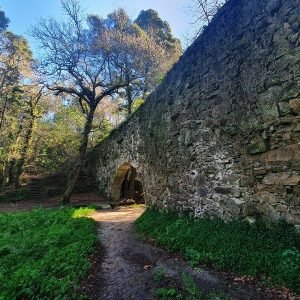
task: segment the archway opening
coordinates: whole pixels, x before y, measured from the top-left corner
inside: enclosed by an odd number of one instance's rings
[[[112,200],[117,203],[126,204],[139,203],[137,204],[145,203],[143,188],[142,184],[138,177],[137,170],[129,163],[125,163],[119,167],[115,176],[112,188]]]

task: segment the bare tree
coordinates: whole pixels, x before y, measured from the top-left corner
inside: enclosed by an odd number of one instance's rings
[[[66,16],[64,21],[60,22],[54,19],[41,20],[32,30],[32,34],[39,42],[44,53],[41,63],[41,70],[49,79],[51,83],[47,87],[57,95],[62,94],[66,94],[77,99],[86,118],[85,125],[83,129],[79,153],[78,163],[70,174],[66,189],[62,199],[63,204],[69,203],[70,199],[86,157],[89,135],[91,131],[95,112],[100,101],[106,97],[111,96],[126,85],[120,67],[117,57],[111,57],[109,50],[109,40],[103,31],[101,38],[101,43],[96,45],[91,41],[89,28],[85,28],[86,20],[77,0],[63,0],[62,3],[63,10]]]
[[[194,35],[192,39],[195,39],[202,31],[204,27],[208,25],[217,12],[223,5],[227,0],[193,0],[193,4],[189,8],[189,12],[191,16],[192,20],[191,24],[195,30],[193,35]]]

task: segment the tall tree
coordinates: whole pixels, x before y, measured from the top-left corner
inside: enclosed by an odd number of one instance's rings
[[[3,125],[5,114],[9,106],[14,99],[15,93],[19,84],[20,80],[22,80],[30,68],[30,63],[32,59],[32,54],[30,50],[29,46],[27,42],[23,37],[14,35],[12,32],[5,31],[0,33],[0,100],[0,132]]]
[[[7,30],[8,20],[2,10],[0,13],[0,151],[1,149],[0,167],[1,171],[0,176],[1,186],[5,178],[4,174],[5,170],[10,169],[9,175],[16,171],[16,166],[14,163],[21,153],[18,150],[22,148],[24,129],[26,126],[24,121],[27,115],[27,106],[24,94],[21,90],[24,83],[27,79],[31,69],[32,59],[32,55],[27,41],[23,37],[18,36]],[[12,183],[17,184],[18,180],[8,180]],[[20,171],[24,165],[20,164]],[[19,176],[14,177],[19,179]]]
[[[141,98],[145,99],[149,92],[158,84],[159,80],[167,71],[178,58],[181,53],[180,42],[172,37],[170,28],[168,24],[162,21],[156,27],[152,28],[145,26],[147,32],[142,29],[136,22],[132,22],[125,10],[118,9],[108,15],[106,19],[94,15],[89,17],[89,23],[92,29],[93,35],[93,40],[95,44],[100,43],[103,36],[103,32],[110,38],[109,49],[112,57],[117,58],[123,74],[126,85],[119,91],[119,95],[126,100],[126,108],[129,115],[132,113],[132,106],[135,99]],[[166,25],[169,31],[163,36],[157,32],[162,32],[161,26]]]
[[[171,55],[174,52],[181,52],[182,50],[180,40],[174,37],[172,34],[171,28],[168,22],[161,19],[159,15],[156,10],[151,9],[146,10],[142,10],[134,22],[136,24],[147,33],[151,33],[155,39],[157,43],[161,44]]]
[[[13,184],[18,187],[20,184],[20,179],[23,172],[25,164],[28,158],[28,155],[33,135],[33,131],[36,123],[37,118],[41,117],[43,112],[41,102],[46,95],[45,89],[44,85],[37,82],[33,82],[22,85],[20,88],[20,96],[22,103],[19,102],[19,108],[22,108],[21,114],[21,118],[19,122],[20,126],[20,129],[15,143],[13,143],[13,150],[10,154],[9,165],[9,173],[8,184]]]
[[[131,108],[134,96],[134,90],[133,86],[135,81],[138,80],[139,76],[137,68],[138,61],[140,57],[138,54],[139,48],[142,47],[138,43],[133,31],[132,22],[125,11],[124,9],[119,9],[108,15],[106,19],[96,16],[89,16],[89,23],[93,33],[93,41],[96,46],[102,43],[103,35],[107,36],[109,40],[107,51],[110,53],[110,57],[119,64],[125,84],[123,88],[126,94],[128,114],[131,114]]]
[[[151,8],[147,10],[142,10],[134,22],[141,29],[147,34],[146,45],[149,54],[147,60],[144,60],[144,71],[143,98],[145,98],[155,87],[158,83],[160,78],[162,78],[183,53],[180,40],[174,37],[172,33],[171,28],[168,22],[162,20],[157,12]],[[156,62],[154,59],[156,55],[159,58]]]
[[[86,157],[89,135],[91,131],[95,112],[101,100],[116,93],[118,90],[126,85],[121,69],[122,67],[117,56],[112,57],[110,51],[108,51],[110,42],[109,38],[103,30],[100,42],[96,45],[92,43],[90,37],[91,33],[89,29],[84,27],[86,19],[81,10],[78,1],[72,0],[63,0],[62,5],[65,15],[65,20],[60,22],[52,18],[47,20],[42,20],[33,28],[32,33],[34,37],[38,40],[44,52],[41,62],[41,70],[48,77],[50,82],[48,88],[57,95],[64,94],[70,95],[76,99],[81,107],[86,119],[82,134],[79,150],[79,156],[77,164],[70,174],[67,186],[62,199],[62,203],[69,203],[70,199]]]
[[[9,19],[5,16],[5,12],[0,8],[0,31],[3,31],[7,29],[9,23]]]

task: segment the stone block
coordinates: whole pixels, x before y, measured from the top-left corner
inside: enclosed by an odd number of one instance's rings
[[[288,102],[284,101],[283,102],[279,102],[278,105],[278,110],[279,116],[284,116],[289,115],[291,111],[291,107],[290,107]]]
[[[215,187],[214,190],[216,193],[221,194],[225,194],[223,195],[229,194],[231,193],[231,189],[230,187],[226,187],[218,186],[219,187]]]
[[[253,174],[256,175],[262,175],[267,173],[267,172],[266,168],[262,167],[256,167],[258,168],[253,168]]]
[[[239,198],[232,198],[232,202],[233,201],[235,205],[240,206],[246,203],[245,202],[243,199]]]
[[[300,185],[298,185],[294,187],[293,191],[296,195],[300,196]]]
[[[299,115],[300,113],[300,98],[296,98],[298,99],[293,99],[289,101],[289,106],[293,111],[295,113]]]
[[[298,162],[293,162],[291,168],[292,170],[296,171],[300,171],[300,161]]]
[[[280,194],[284,194],[285,192],[285,188],[284,186],[274,185],[258,184],[257,187],[257,191],[266,191],[271,193]]]
[[[300,184],[300,177],[299,175],[287,172],[284,172],[280,173],[272,173],[267,175],[263,178],[262,183],[268,185],[292,185],[292,186]]]
[[[292,144],[294,145],[290,145],[282,147],[277,149],[271,150],[261,155],[261,160],[265,162],[283,162],[296,160],[300,160],[300,145],[298,144]]]
[[[272,165],[271,168],[270,168],[273,173],[284,172],[289,170],[290,169],[290,165],[285,163],[286,164],[280,164]]]
[[[267,140],[264,140],[260,141],[251,145],[247,148],[247,153],[252,155],[262,153],[267,152],[269,148]]]
[[[288,208],[287,205],[277,205],[275,209],[276,209],[277,212],[283,212],[283,213],[287,212]]]

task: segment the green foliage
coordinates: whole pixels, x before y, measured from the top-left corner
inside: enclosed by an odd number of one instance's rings
[[[29,160],[32,161],[39,172],[44,172],[49,174],[60,173],[62,170],[69,171],[77,157],[77,149],[79,148],[80,140],[80,133],[84,123],[84,117],[78,113],[78,108],[73,105],[65,105],[58,103],[59,110],[53,113],[52,117],[42,119],[38,122],[32,142],[33,146],[30,152],[30,156]]]
[[[293,226],[283,223],[274,224],[273,228],[268,228],[264,223],[260,222],[253,224],[249,224],[244,221],[238,220],[226,223],[219,219],[204,219],[192,220],[187,217],[179,218],[177,215],[158,212],[154,210],[147,210],[136,222],[136,227],[139,233],[145,236],[153,238],[160,244],[166,246],[170,251],[179,252],[187,258],[193,264],[204,264],[213,266],[219,270],[225,270],[232,271],[238,274],[259,277],[270,283],[283,285],[297,292],[300,292],[300,241],[299,236]]]
[[[132,111],[135,112],[137,110],[144,104],[145,100],[141,98],[138,98],[134,100],[132,107]]]
[[[176,289],[172,288],[158,288],[156,292],[157,292],[157,296],[162,299],[171,299],[177,296],[177,293]]]
[[[183,273],[182,276],[182,280],[184,288],[184,289],[188,295],[188,299],[193,300],[199,299],[200,297],[200,291],[196,284],[190,275],[186,273]]]
[[[62,195],[64,191],[65,190],[63,186],[59,187],[47,187],[46,190],[46,197],[49,198]]]
[[[25,212],[0,214],[0,299],[79,299],[76,290],[79,286],[80,280],[86,273],[90,265],[87,257],[92,251],[96,242],[95,222],[90,219],[84,218],[72,218],[72,214],[76,214],[76,210],[72,209],[61,209],[55,210],[37,209],[31,212]],[[81,216],[86,214],[81,211]]]
[[[72,216],[74,218],[80,218],[89,216],[90,214],[96,211],[95,208],[87,207],[84,207],[80,208],[74,211],[74,212]]]
[[[170,25],[167,21],[163,21],[155,10],[151,9],[146,10],[142,10],[139,15],[135,21],[135,25],[136,24],[146,32],[152,32],[158,44],[163,44],[164,48],[175,51],[181,52],[181,43],[177,38],[173,37]]]
[[[9,22],[9,20],[5,15],[4,11],[1,10],[1,7],[0,9],[0,31],[4,31],[8,26]]]
[[[0,194],[0,204],[1,202],[5,203],[10,202],[15,202],[19,201],[26,200],[30,199],[30,192],[29,190],[22,189],[18,190],[5,192],[2,194]]]
[[[166,276],[165,272],[162,268],[160,269],[156,272],[154,274],[154,278],[156,282],[161,282]]]

